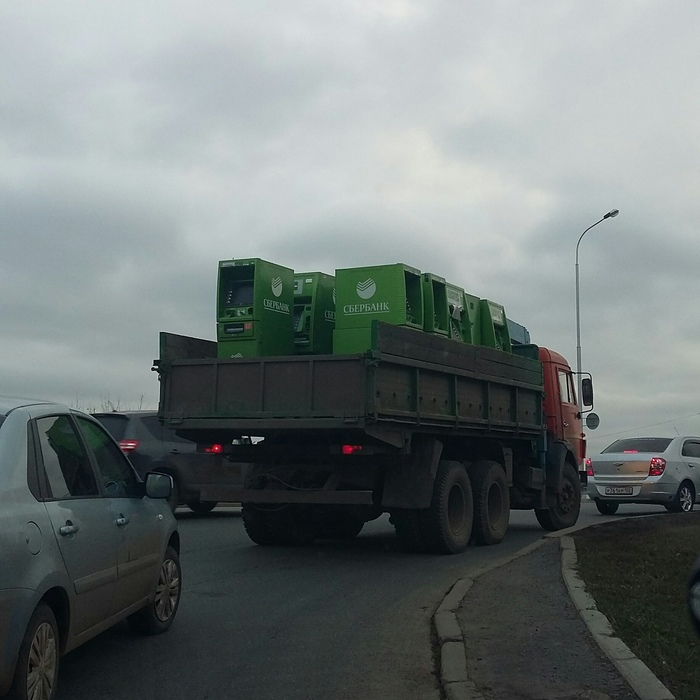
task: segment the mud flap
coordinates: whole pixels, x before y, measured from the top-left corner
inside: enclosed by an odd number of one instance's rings
[[[442,450],[442,442],[432,438],[423,439],[414,437],[411,452],[407,459],[400,464],[388,469],[385,476],[382,498],[382,506],[386,509],[395,508],[424,509],[429,507],[432,499],[435,477]]]
[[[549,443],[546,455],[546,462],[545,481],[548,492],[558,493],[561,489],[562,475],[563,468],[566,460],[567,448],[565,444],[559,441],[553,441]]]

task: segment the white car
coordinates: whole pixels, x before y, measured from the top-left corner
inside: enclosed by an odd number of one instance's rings
[[[700,437],[686,436],[671,437],[642,437],[621,439],[614,442],[599,454],[586,459],[588,477],[588,494],[595,502],[600,513],[608,515],[615,513],[621,503],[660,504],[670,511],[689,512],[693,509],[700,487]]]

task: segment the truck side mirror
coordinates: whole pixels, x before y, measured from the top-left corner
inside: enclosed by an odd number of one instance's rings
[[[583,378],[581,382],[581,386],[582,402],[584,406],[589,407],[593,407],[593,386],[591,378]]]

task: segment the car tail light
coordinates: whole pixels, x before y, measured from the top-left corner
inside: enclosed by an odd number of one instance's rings
[[[359,453],[363,450],[363,445],[342,445],[342,455],[351,455]]]
[[[591,477],[594,476],[594,471],[592,465],[592,461],[590,457],[585,458],[585,464],[587,476]]]
[[[135,451],[139,445],[139,441],[134,439],[123,439],[119,441],[119,446],[123,452],[127,453]]]
[[[212,454],[223,454],[224,449],[222,444],[211,444],[209,445],[205,445],[201,446],[201,451],[205,453]]]
[[[649,476],[659,476],[663,474],[666,466],[666,460],[660,457],[653,457],[650,461]]]

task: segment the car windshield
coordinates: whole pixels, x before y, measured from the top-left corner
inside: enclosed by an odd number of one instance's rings
[[[603,450],[602,453],[632,453],[636,452],[643,453],[649,453],[653,452],[660,453],[665,451],[671,442],[673,438],[629,438],[616,441]]]

